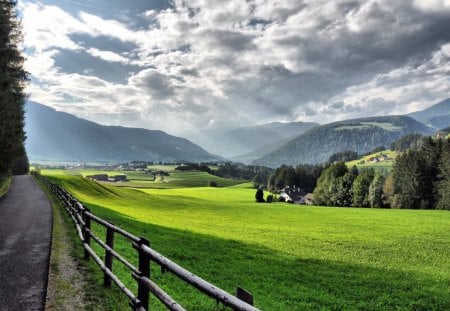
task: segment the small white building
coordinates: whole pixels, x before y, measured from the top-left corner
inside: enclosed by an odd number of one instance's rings
[[[297,204],[305,204],[305,200],[304,197],[306,193],[302,188],[294,186],[286,186],[280,194],[280,198],[281,197],[287,202]]]

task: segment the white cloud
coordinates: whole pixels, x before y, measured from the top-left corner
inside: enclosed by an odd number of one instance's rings
[[[90,48],[85,51],[95,57],[97,57],[103,60],[111,62],[117,62],[121,63],[126,64],[130,63],[129,59],[126,58],[118,54],[111,51],[102,51],[95,48]]]
[[[101,122],[157,128],[180,134],[200,128],[243,125],[277,120],[330,121],[358,116],[407,112],[448,96],[450,37],[446,28],[448,1],[393,2],[388,0],[350,1],[232,0],[225,2],[217,0],[175,0],[170,9],[141,11],[138,16],[148,24],[135,29],[131,25],[85,12],[68,13],[58,7],[23,0],[21,6],[28,57],[26,67],[40,82],[29,87],[32,98],[61,109],[67,98],[79,99],[82,104],[67,106],[70,111],[92,119],[97,116]],[[82,52],[117,66],[130,66],[135,70],[120,83],[112,83],[83,63],[79,73],[68,73],[63,66],[56,67],[55,60],[65,50]],[[76,33],[101,39],[103,45],[95,46],[72,39]],[[107,47],[107,37],[131,46],[126,52]]]
[[[414,4],[417,8],[428,11],[433,11],[438,12],[442,10],[450,10],[450,0],[414,0]]]

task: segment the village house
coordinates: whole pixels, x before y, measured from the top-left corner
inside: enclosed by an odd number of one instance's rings
[[[305,204],[304,195],[305,197],[306,193],[302,188],[294,186],[286,186],[280,194],[280,197],[284,199],[287,202],[297,204]]]
[[[108,181],[108,175],[106,174],[97,174],[93,175],[89,175],[85,177],[88,178],[92,180],[99,181]]]
[[[127,179],[127,175],[121,174],[123,175],[117,175],[113,176],[112,181],[117,182],[124,182],[128,181]]]
[[[313,205],[314,196],[313,193],[307,193],[304,197],[304,201],[306,205]]]

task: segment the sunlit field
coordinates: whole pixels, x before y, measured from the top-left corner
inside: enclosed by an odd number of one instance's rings
[[[295,205],[284,203],[254,203],[255,191],[249,183],[226,180],[216,188],[201,186],[193,181],[190,187],[188,181],[199,172],[184,172],[185,184],[181,183],[182,177],[172,175],[173,183],[168,187],[154,186],[164,182],[150,182],[153,186],[133,188],[134,181],[120,184],[92,182],[72,171],[44,170],[42,174],[63,186],[84,203],[96,214],[138,235],[150,239],[152,247],[169,258],[214,284],[232,293],[240,286],[254,294],[256,307],[266,310],[379,310],[383,309],[412,310],[450,310],[450,251],[450,213],[443,211],[397,210],[316,207]],[[153,264],[152,277],[188,310],[219,310],[220,306],[179,282],[169,274],[162,274]],[[116,247],[126,252],[128,257],[135,260],[131,247],[118,238]],[[116,263],[116,271],[134,289],[134,282]],[[163,309],[154,297],[151,302],[153,309]],[[199,180],[205,182],[213,177],[205,172]],[[102,234],[99,228],[93,228]]]

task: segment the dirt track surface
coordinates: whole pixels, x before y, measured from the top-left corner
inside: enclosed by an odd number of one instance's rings
[[[44,310],[48,273],[48,268],[51,240],[52,218],[51,206],[44,194],[31,176],[15,176],[8,192],[0,201],[0,310],[4,311],[15,310]]]

